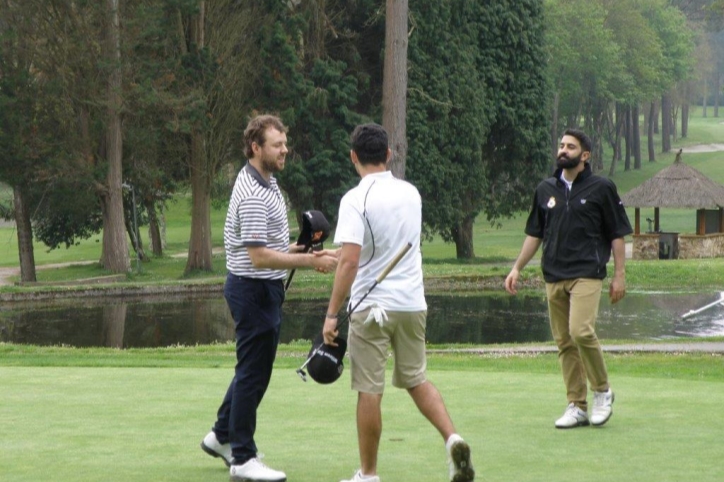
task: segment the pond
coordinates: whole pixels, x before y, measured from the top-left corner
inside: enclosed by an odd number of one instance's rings
[[[0,341],[24,344],[88,347],[101,346],[122,348],[204,344],[234,340],[233,324],[222,294],[207,294],[180,296],[47,301],[39,302],[9,302],[0,307]],[[427,336],[430,343],[470,343],[475,344],[541,342],[551,340],[544,293],[512,296],[502,293],[482,293],[468,296],[427,296],[429,308]],[[653,293],[630,293],[618,305],[610,306],[604,294],[599,312],[597,332],[601,339],[657,340],[672,337],[699,337],[724,335],[724,307],[717,306],[685,319],[680,318],[682,314],[717,300],[720,293],[689,294]],[[320,300],[289,300],[285,303],[281,342],[303,339],[311,340],[321,328],[327,302]]]

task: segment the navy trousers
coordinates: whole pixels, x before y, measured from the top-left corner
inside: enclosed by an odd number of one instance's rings
[[[224,294],[235,324],[237,362],[235,368],[235,374],[217,414],[217,420],[213,429],[220,443],[230,443],[235,464],[241,464],[256,456],[257,448],[254,439],[257,417],[257,409],[262,400],[270,381],[278,344],[281,324],[281,309],[284,299],[283,280],[264,280],[241,277],[229,273],[224,288]]]

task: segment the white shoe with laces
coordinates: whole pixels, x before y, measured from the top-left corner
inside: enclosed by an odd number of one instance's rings
[[[354,475],[352,479],[340,481],[343,482],[380,482],[380,480],[379,476],[375,475],[376,476],[363,476],[360,469]]]
[[[474,481],[475,473],[471,461],[471,453],[469,445],[457,434],[452,434],[446,442],[446,449],[448,454],[449,476],[451,482],[470,482]]]
[[[264,464],[256,457],[249,460],[242,465],[231,465],[230,470],[230,482],[286,482],[286,473],[272,469]]]
[[[555,427],[562,429],[573,428],[581,426],[589,426],[589,421],[587,413],[582,410],[573,403],[570,403],[567,407],[562,417],[556,420]]]
[[[221,458],[228,467],[230,466],[233,458],[232,455],[232,450],[229,444],[221,444],[217,438],[215,432],[211,431],[205,436],[200,445],[203,451],[212,456],[215,457]]]
[[[614,394],[610,388],[605,392],[594,392],[594,401],[591,418],[591,424],[594,426],[600,426],[606,423],[610,418],[612,414],[612,405],[614,401]]]

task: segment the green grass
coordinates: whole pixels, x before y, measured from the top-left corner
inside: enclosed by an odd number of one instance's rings
[[[459,431],[471,445],[479,480],[502,481],[580,480],[673,481],[720,481],[721,400],[724,395],[724,376],[719,355],[607,355],[612,383],[617,395],[613,419],[604,427],[557,431],[552,424],[566,403],[555,355],[517,356],[431,355],[428,376],[439,388]],[[0,379],[4,380],[0,413],[6,435],[0,439],[0,464],[4,479],[16,482],[33,481],[51,476],[54,481],[155,481],[229,480],[225,466],[202,453],[197,444],[209,429],[232,372],[233,350],[232,345],[128,351],[107,349],[31,348],[0,345]],[[350,391],[348,373],[330,387],[301,382],[294,372],[305,356],[295,346],[282,348],[270,387],[259,411],[257,442],[269,465],[286,471],[289,481],[308,482],[340,479],[351,475],[358,466],[354,417],[356,396]],[[383,432],[380,450],[379,471],[383,480],[433,482],[447,479],[443,442],[417,411],[405,393],[389,387],[383,401]],[[34,357],[16,364],[18,351],[35,351]],[[96,360],[97,366],[82,366],[81,359]]]
[[[72,262],[77,261],[96,261],[100,259],[102,244],[102,236],[98,234],[84,240],[80,240],[77,244],[68,248],[64,246],[51,251],[43,244],[36,241],[34,245],[34,252],[36,265]],[[174,201],[170,203],[165,213],[167,246],[166,250],[169,255],[187,252],[190,233],[190,196],[180,195]],[[11,227],[0,228],[0,266],[18,266],[17,239],[15,229]],[[212,226],[223,226],[226,211],[222,209],[211,209],[211,220]],[[223,228],[212,230],[212,246],[223,246]],[[141,235],[144,241],[144,247],[149,250],[147,227],[141,227]]]

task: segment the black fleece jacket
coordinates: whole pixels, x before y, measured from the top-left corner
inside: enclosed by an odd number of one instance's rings
[[[605,279],[606,275],[606,264],[610,258],[612,241],[631,233],[632,229],[614,183],[610,180],[592,173],[590,166],[587,162],[585,169],[575,178],[570,191],[560,178],[562,170],[558,169],[553,176],[541,182],[536,189],[532,207],[525,228],[526,234],[543,240],[541,264],[545,282],[553,282],[581,278]]]

